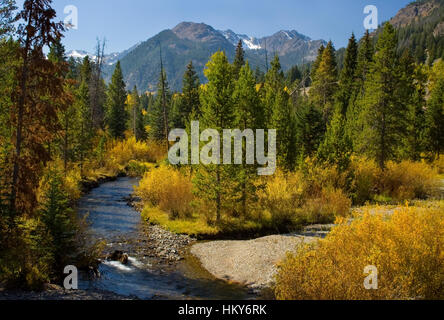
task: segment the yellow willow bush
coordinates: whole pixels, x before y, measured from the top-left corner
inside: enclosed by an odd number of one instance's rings
[[[408,200],[417,198],[422,199],[435,195],[438,189],[439,181],[437,178],[437,170],[434,169],[429,165],[423,162],[404,161],[400,163],[388,162],[386,170],[380,173],[378,181],[378,188],[382,194],[389,196],[396,200]]]
[[[296,255],[291,255],[280,265],[276,279],[275,294],[278,299],[386,299],[444,299],[444,211],[438,207],[432,208],[405,207],[398,209],[390,218],[381,213],[375,214],[366,213],[349,224],[344,221],[325,238],[320,240],[315,244],[301,246]],[[376,266],[378,271],[378,290],[366,290],[364,286],[364,268],[369,265]]]
[[[434,160],[432,164],[433,167],[437,170],[439,174],[444,174],[444,156],[440,156],[439,158]]]
[[[304,204],[305,193],[307,187],[302,172],[284,173],[281,171],[277,171],[273,176],[266,178],[265,188],[259,190],[258,195],[260,205],[264,209],[271,215],[271,220],[278,224],[294,221],[295,217],[296,209]]]
[[[350,165],[350,169],[352,173],[353,179],[351,186],[353,202],[357,205],[363,205],[366,201],[374,199],[373,198],[376,190],[375,189],[377,179],[380,171],[375,161],[362,158],[353,157]]]
[[[351,205],[351,201],[344,192],[343,190],[339,189],[330,188],[326,188],[321,191],[321,196],[314,198],[309,198],[302,208],[303,212],[307,215],[307,223],[330,223],[334,221],[336,217],[346,217],[350,212]]]
[[[336,216],[344,216],[348,215],[351,205],[351,201],[342,189],[336,188],[334,186],[345,182],[344,175],[340,174],[335,168],[321,168],[310,172],[308,177],[300,171],[288,173],[278,172],[273,176],[266,179],[265,188],[259,191],[258,196],[261,207],[271,215],[271,220],[276,224],[283,225],[290,223],[326,223],[333,222]],[[318,174],[319,179],[317,180],[314,171]]]
[[[182,218],[190,216],[192,212],[190,203],[193,199],[192,188],[192,184],[190,178],[178,170],[167,166],[161,166],[145,173],[137,188],[135,188],[136,193],[142,200],[145,205],[156,207],[169,213],[171,218]]]
[[[106,160],[107,167],[114,169],[121,170],[132,160],[144,162],[157,162],[164,158],[166,152],[165,148],[156,142],[151,141],[147,142],[141,141],[137,141],[133,136],[125,140],[114,142],[112,146],[107,153]]]

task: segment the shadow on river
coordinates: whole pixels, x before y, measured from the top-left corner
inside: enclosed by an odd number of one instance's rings
[[[129,257],[129,262],[125,265],[115,261],[104,261],[99,268],[101,275],[99,279],[89,280],[84,274],[80,274],[79,289],[98,289],[113,292],[120,295],[136,297],[140,299],[231,299],[235,300],[256,298],[244,287],[230,284],[216,279],[203,269],[195,258],[189,255],[182,261],[170,263],[145,255],[143,245],[146,240],[146,229],[138,212],[128,205],[126,200],[133,192],[133,186],[138,184],[138,180],[134,178],[120,178],[115,181],[105,183],[84,196],[79,202],[79,214],[88,214],[88,220],[92,237],[97,240],[105,240],[107,244],[106,253],[121,250],[127,253]]]

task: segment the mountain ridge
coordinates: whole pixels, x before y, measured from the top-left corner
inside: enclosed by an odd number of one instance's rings
[[[224,50],[231,61],[234,57],[235,49],[240,39],[243,44],[246,57],[253,68],[258,67],[265,71],[266,52],[269,56],[269,61],[276,52],[280,57],[284,71],[294,65],[315,60],[318,47],[327,43],[323,40],[312,40],[307,36],[301,34],[295,30],[281,30],[269,36],[257,38],[244,34],[239,34],[229,29],[224,31],[218,30],[207,24],[183,21],[171,29],[167,29],[121,53],[115,53],[105,56],[105,63],[104,72],[106,80],[110,79],[115,63],[120,59],[128,90],[135,85],[143,90],[154,91],[157,83],[160,70],[160,45],[162,48],[163,58],[168,79],[172,90],[180,90],[183,73],[188,62],[192,61],[202,82],[204,82],[203,70],[207,61],[215,51]],[[83,57],[87,54],[93,59],[94,55],[81,50],[68,51],[68,56],[76,58]]]

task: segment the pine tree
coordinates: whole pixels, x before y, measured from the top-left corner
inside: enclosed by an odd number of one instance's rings
[[[256,87],[256,80],[248,62],[240,69],[238,81],[236,81],[233,96],[235,112],[234,126],[242,131],[249,129],[253,130],[258,129],[263,129],[263,109]],[[236,175],[238,186],[237,190],[240,190],[240,194],[237,200],[241,203],[241,212],[244,217],[247,215],[247,204],[256,201],[257,196],[256,194],[257,186],[255,183],[257,175],[256,166],[246,164],[246,145],[244,144],[243,150],[244,154],[243,158],[242,167],[236,168]]]
[[[220,132],[224,129],[231,128],[234,120],[233,99],[234,84],[233,69],[224,52],[218,52],[214,53],[208,63],[204,72],[208,82],[200,94],[202,115],[200,120],[201,130],[209,128],[214,129]],[[229,172],[232,166],[224,166],[216,164],[210,164],[208,165],[200,165],[194,182],[197,193],[201,199],[206,201],[213,207],[216,214],[216,221],[220,223],[222,211],[232,207],[232,202],[233,194],[231,194],[232,178]],[[219,150],[219,155],[221,154],[219,145]]]
[[[372,63],[374,51],[372,40],[368,31],[368,29],[360,42],[358,50],[356,70],[355,69],[354,83],[351,97],[350,98],[346,116],[346,130],[353,143],[353,150],[357,152],[359,143],[359,134],[363,129],[360,119],[363,107],[364,85],[368,75],[371,63]]]
[[[76,141],[77,139],[76,150],[80,164],[81,174],[83,178],[83,171],[84,163],[88,153],[92,146],[92,140],[94,133],[92,124],[90,102],[89,87],[85,80],[83,80],[80,85],[79,89],[77,91],[76,103],[76,107],[78,112],[77,134]]]
[[[14,0],[4,0],[0,1],[0,39],[7,36],[14,31],[14,23],[16,19],[13,13],[16,8]]]
[[[36,203],[35,191],[38,185],[38,178],[41,169],[36,165],[50,159],[50,151],[45,149],[46,141],[51,141],[58,130],[57,111],[66,107],[70,102],[70,98],[66,95],[64,79],[58,76],[62,72],[60,64],[56,64],[46,59],[42,48],[50,46],[60,39],[64,29],[63,24],[54,22],[57,13],[51,6],[51,2],[46,0],[26,0],[23,5],[23,9],[17,17],[23,22],[18,26],[17,38],[20,44],[21,63],[17,68],[17,74],[18,84],[13,100],[15,119],[12,123],[15,131],[13,167],[11,185],[11,212],[31,213]]]
[[[76,244],[75,239],[77,228],[75,213],[72,209],[70,203],[69,196],[63,188],[63,180],[61,175],[57,170],[50,168],[43,178],[42,184],[43,194],[39,210],[39,214],[49,234],[52,241],[50,248],[45,248],[50,250],[55,262],[54,270],[61,274],[63,267],[67,264],[68,258],[76,252]]]
[[[200,116],[200,110],[199,89],[200,83],[198,75],[195,71],[191,60],[187,67],[187,69],[184,75],[183,81],[182,98],[182,107],[180,111],[183,123],[184,125],[194,119],[190,119],[191,116],[195,118],[196,121]]]
[[[439,159],[441,154],[444,152],[444,78],[440,78],[434,85],[430,94],[430,98],[427,103],[427,108],[425,117],[426,119],[426,150],[429,151],[432,156]]]
[[[92,68],[89,56],[85,56],[82,63],[80,70],[80,82],[83,81],[84,81],[89,85],[91,80],[92,74]]]
[[[264,119],[267,121],[266,126],[270,122],[273,115],[273,108],[276,103],[276,99],[278,92],[284,91],[285,85],[284,80],[284,76],[279,59],[280,58],[276,55],[271,63],[271,67],[265,76],[264,90],[263,95],[264,115]]]
[[[61,63],[66,62],[65,49],[59,38],[55,43],[50,46],[50,50],[48,54],[48,60],[55,63]]]
[[[234,70],[233,72],[236,79],[238,78],[240,70],[244,66],[245,62],[245,60],[244,55],[245,55],[243,47],[242,40],[239,40],[236,50],[235,56],[233,64],[234,68]]]
[[[406,135],[400,151],[402,157],[408,159],[417,161],[421,159],[421,155],[423,151],[423,144],[425,117],[424,111],[425,109],[426,83],[427,79],[426,74],[423,70],[422,66],[416,66],[412,55],[406,49],[400,60],[400,74],[401,78],[398,86],[400,94],[400,103],[403,107],[406,118]]]
[[[352,34],[347,47],[344,58],[343,67],[340,74],[339,81],[339,88],[338,92],[337,101],[339,103],[341,111],[344,117],[346,116],[351,97],[353,93],[353,89],[355,84],[355,80],[357,61],[358,48],[355,36]]]
[[[149,114],[150,137],[158,141],[165,141],[170,128],[170,122],[169,118],[171,110],[171,100],[172,96],[171,94],[166,76],[165,70],[162,69],[159,76],[159,81],[158,81],[156,98],[151,111]]]
[[[312,80],[313,80],[312,87],[310,91],[310,96],[313,102],[323,113],[325,123],[328,123],[334,104],[334,98],[337,91],[338,85],[337,67],[336,63],[335,50],[331,41],[330,41],[322,52],[322,57],[319,63],[315,70]]]
[[[396,53],[397,43],[396,32],[391,24],[386,23],[383,31],[378,40],[376,47],[376,52],[365,85],[365,94],[363,99],[364,109],[361,116],[363,123],[363,129],[359,137],[360,141],[360,151],[374,158],[378,163],[381,169],[384,169],[387,161],[396,158],[399,147],[404,140],[406,124],[405,117],[406,113],[402,103],[402,94],[399,89],[399,84],[401,80],[400,70],[398,58]]]
[[[331,121],[328,126],[323,143],[321,144],[318,153],[319,160],[332,164],[337,165],[339,170],[343,171],[347,169],[349,165],[352,152],[352,143],[345,131],[345,118],[340,106],[336,108]]]
[[[115,68],[108,90],[108,102],[107,100],[108,108],[108,113],[107,118],[108,128],[110,135],[114,138],[124,138],[124,134],[127,128],[126,124],[128,117],[125,106],[126,100],[126,94],[125,85],[121,68],[120,61],[118,61]]]
[[[316,77],[316,73],[322,60],[324,49],[325,51],[325,47],[322,43],[318,50],[317,56],[311,67],[310,75],[312,80]]]
[[[299,160],[302,161],[307,157],[311,157],[315,155],[324,137],[325,131],[325,125],[322,114],[313,104],[308,101],[303,101],[296,112],[295,123],[295,132],[298,149]]]

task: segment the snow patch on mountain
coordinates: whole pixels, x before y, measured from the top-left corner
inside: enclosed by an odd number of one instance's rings
[[[238,42],[241,40],[246,47],[247,49],[254,50],[258,50],[262,48],[258,39],[248,36],[244,34],[237,34],[232,31],[232,30],[227,30],[223,31],[219,31],[227,40],[235,46],[237,46]]]

